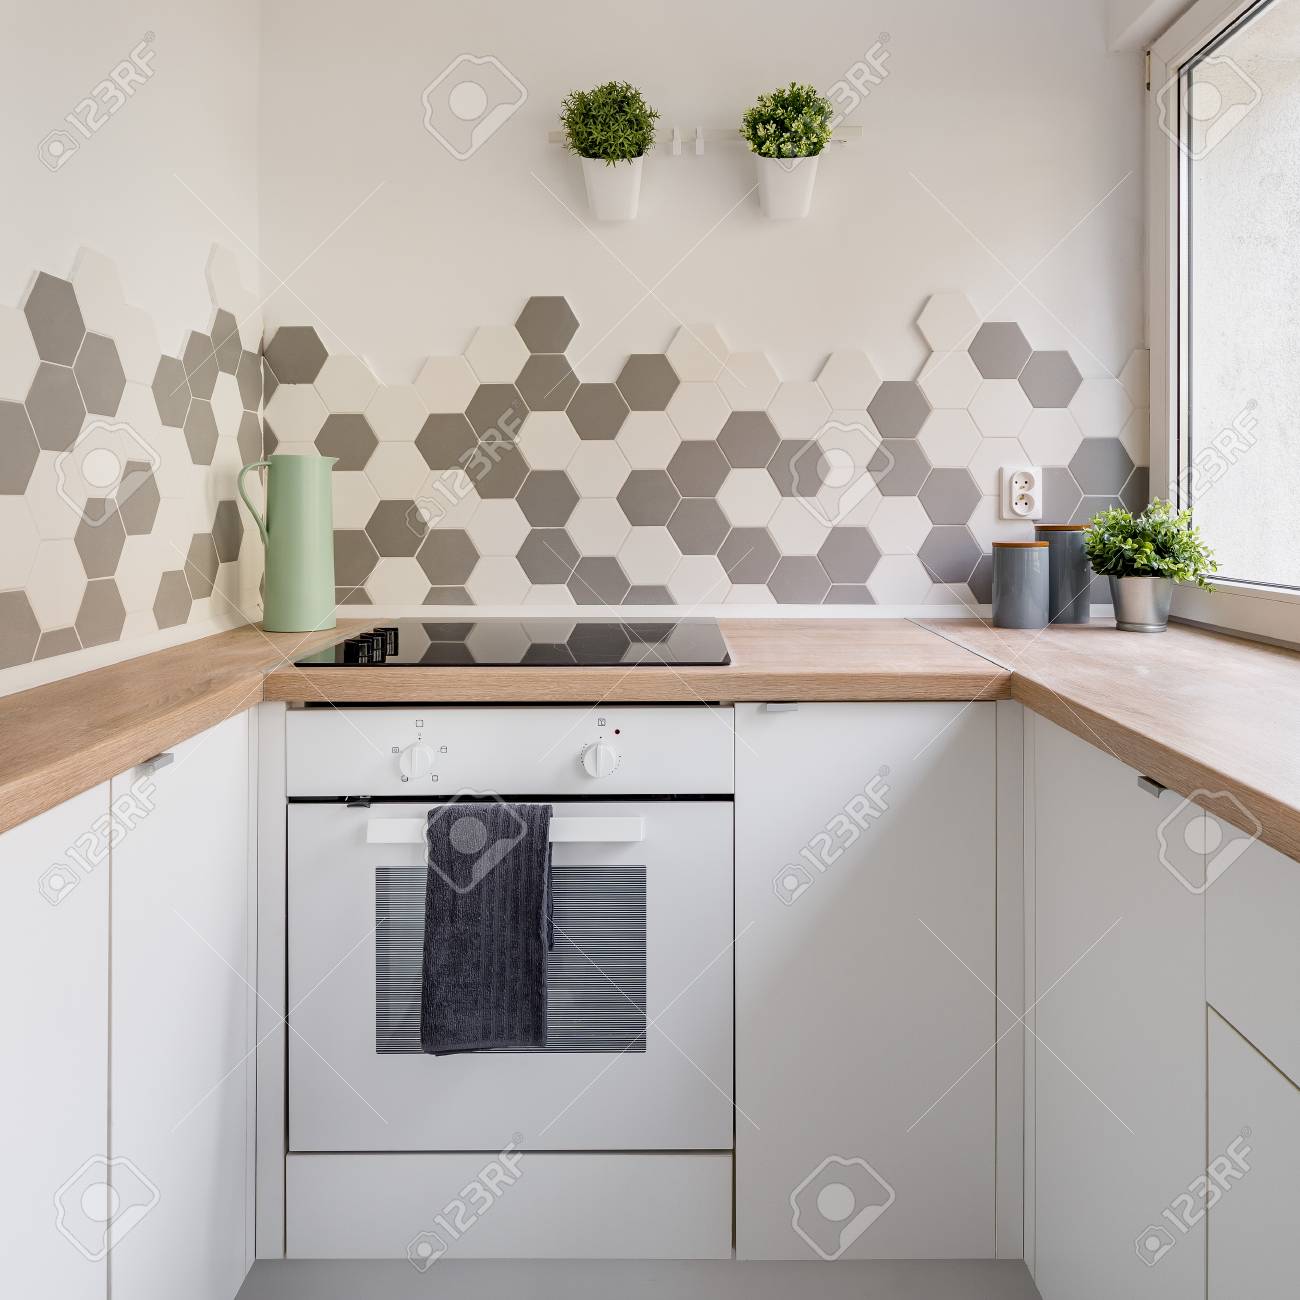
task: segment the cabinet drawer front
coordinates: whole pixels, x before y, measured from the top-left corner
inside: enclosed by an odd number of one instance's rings
[[[1261,842],[1254,842],[1206,891],[1207,959],[1207,997],[1211,1005],[1295,1081],[1300,1084],[1300,949],[1295,940],[1300,931],[1300,865]]]

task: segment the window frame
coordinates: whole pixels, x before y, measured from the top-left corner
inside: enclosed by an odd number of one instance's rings
[[[1148,55],[1147,136],[1148,186],[1148,337],[1150,352],[1150,478],[1152,494],[1177,499],[1179,478],[1186,467],[1179,459],[1186,451],[1180,439],[1188,378],[1184,347],[1184,313],[1188,299],[1182,242],[1184,201],[1182,155],[1178,142],[1165,132],[1161,119],[1161,92],[1197,54],[1267,0],[1197,0],[1152,46]],[[1242,580],[1216,581],[1216,592],[1207,593],[1185,584],[1176,589],[1172,615],[1179,620],[1292,644],[1300,644],[1300,591]]]

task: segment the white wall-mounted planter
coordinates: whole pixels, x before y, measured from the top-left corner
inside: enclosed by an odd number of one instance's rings
[[[756,156],[757,173],[761,207],[766,218],[777,220],[801,219],[809,214],[817,172],[818,156],[784,159]]]
[[[596,220],[606,222],[634,220],[638,210],[643,158],[610,164],[602,160],[583,157],[581,161],[590,210]]]

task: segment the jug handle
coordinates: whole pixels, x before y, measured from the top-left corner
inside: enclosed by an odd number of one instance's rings
[[[247,465],[242,468],[237,478],[237,486],[239,494],[257,525],[265,547],[270,545],[266,522],[250,500],[244,485],[245,476],[251,471],[265,467],[269,468],[270,462],[266,460],[262,460]]]

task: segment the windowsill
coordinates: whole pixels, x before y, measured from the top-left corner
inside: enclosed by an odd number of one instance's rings
[[[1300,591],[1226,581],[1216,585],[1215,592],[1206,592],[1190,585],[1180,586],[1175,591],[1172,614],[1178,620],[1213,630],[1228,632],[1294,648],[1300,648]]]

